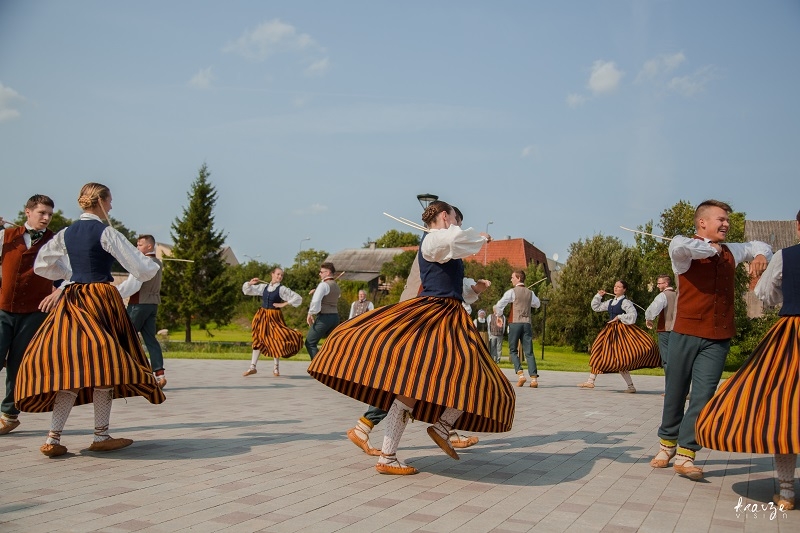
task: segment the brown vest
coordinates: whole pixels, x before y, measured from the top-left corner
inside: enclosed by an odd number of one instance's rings
[[[139,291],[131,296],[129,300],[129,305],[144,304],[161,304],[160,293],[162,278],[163,263],[154,256],[147,256],[153,261],[157,263],[161,267],[153,278],[143,283]]]
[[[513,288],[515,297],[511,313],[511,323],[530,323],[532,291],[521,285]]]
[[[353,307],[353,316],[355,317],[368,311],[371,301],[365,300],[362,302],[358,301],[354,302]]]
[[[32,313],[38,311],[38,305],[46,297],[51,294],[53,286],[52,281],[35,274],[33,268],[36,257],[42,246],[54,236],[52,231],[46,230],[40,240],[28,249],[24,240],[24,235],[27,230],[23,227],[13,227],[5,230],[2,246],[2,285],[0,285],[0,309],[13,313]]]
[[[337,283],[332,280],[326,280],[325,283],[327,283],[330,289],[329,293],[322,298],[320,314],[338,314],[338,308],[337,303],[340,296],[340,289]]]
[[[669,288],[662,291],[667,300],[667,306],[659,313],[657,327],[657,332],[668,332],[673,330],[676,313],[676,303],[677,295],[673,288]]]
[[[722,244],[722,253],[709,258],[693,260],[688,271],[679,275],[678,284],[680,288],[680,293],[677,299],[676,314],[673,330],[678,333],[714,340],[724,340],[732,338],[735,334],[734,309],[734,280],[736,264],[733,256],[726,246]]]

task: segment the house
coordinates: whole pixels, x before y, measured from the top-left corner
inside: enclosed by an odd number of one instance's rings
[[[354,281],[367,282],[369,291],[373,293],[379,289],[380,282],[379,278],[381,269],[384,264],[393,260],[395,256],[411,248],[376,248],[372,242],[370,248],[347,249],[331,254],[326,258],[326,262],[332,262],[338,273],[343,273],[339,279],[343,281]]]
[[[480,251],[464,260],[478,262],[485,265],[505,258],[514,269],[525,269],[532,264],[543,266],[546,278],[551,279],[551,267],[548,259],[544,252],[537,248],[530,242],[522,238],[508,238],[500,240],[493,240],[484,244]]]

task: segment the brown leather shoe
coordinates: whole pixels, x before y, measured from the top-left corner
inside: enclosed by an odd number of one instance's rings
[[[450,441],[451,447],[461,449],[470,447],[479,442],[479,438],[475,436],[463,437],[457,434],[453,435],[451,433]],[[455,435],[456,440],[452,440]]]
[[[58,444],[43,444],[40,449],[41,453],[49,457],[55,457],[63,455],[67,453],[67,449],[65,446]]]
[[[158,386],[162,389],[166,386],[167,382],[167,381],[166,377],[164,375],[156,377]]]
[[[273,371],[273,375],[277,377],[281,376],[278,368],[274,368]]]
[[[538,379],[534,378],[532,378],[530,383],[530,387],[533,388],[538,388]]]
[[[668,459],[659,459],[655,456],[650,462],[650,466],[653,468],[667,468],[672,457]]]
[[[595,388],[595,386],[594,382],[586,381],[588,382],[579,383],[577,386],[580,388],[591,389]]]
[[[432,425],[427,428],[427,433],[436,444],[448,455],[452,458],[456,460],[460,459],[457,453],[454,449],[449,440],[441,437],[436,431]]]
[[[360,439],[354,428],[347,431],[347,435],[348,439],[361,449],[367,454],[371,456],[381,456],[381,450],[373,448],[369,445],[369,441]]]
[[[242,374],[244,378],[245,377],[251,375],[258,373],[257,372],[256,368],[250,368]]]
[[[794,498],[782,498],[779,493],[773,496],[773,502],[784,510],[794,510]]]
[[[0,435],[8,434],[19,426],[20,424],[19,420],[13,419],[7,419],[3,417],[0,417]]]
[[[109,439],[92,443],[88,449],[90,451],[112,451],[126,447],[133,443],[132,439],[122,438],[109,438]]]
[[[674,464],[673,467],[674,471],[680,475],[688,478],[692,480],[697,481],[703,479],[703,472],[701,468],[694,465],[688,466]]]
[[[395,460],[394,462],[386,464],[378,462],[375,467],[378,472],[382,474],[395,475],[410,475],[417,474],[418,470],[411,466],[405,465]]]
[[[626,393],[630,393],[632,394],[637,392],[634,386],[629,386],[622,392]]]
[[[525,384],[527,380],[524,376],[524,374],[520,374],[522,373],[518,374],[518,381],[516,385],[517,387],[521,387]]]

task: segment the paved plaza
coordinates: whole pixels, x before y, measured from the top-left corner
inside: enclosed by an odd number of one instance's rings
[[[22,425],[11,434],[0,436],[0,530],[4,532],[174,532],[178,531],[225,532],[402,532],[646,531],[729,532],[800,531],[800,511],[778,512],[752,508],[770,501],[774,490],[772,457],[701,450],[697,459],[708,475],[699,483],[674,475],[672,469],[653,470],[648,462],[656,450],[664,378],[634,375],[638,394],[623,394],[624,382],[618,375],[599,376],[595,390],[581,390],[575,386],[586,374],[543,372],[540,389],[519,388],[513,430],[504,434],[479,434],[480,444],[460,452],[461,461],[450,460],[426,435],[426,423],[414,422],[407,427],[398,456],[422,471],[416,476],[385,476],[374,471],[375,458],[365,455],[344,436],[366,407],[318,383],[306,374],[307,362],[283,361],[280,378],[271,376],[272,361],[261,360],[258,375],[242,378],[247,361],[168,360],[167,402],[157,407],[140,398],[114,400],[110,434],[135,439],[131,448],[105,454],[88,452],[93,426],[92,405],[74,407],[61,441],[70,449],[65,457],[49,459],[38,452],[49,426],[50,414],[21,414]],[[371,436],[373,445],[380,445],[384,433],[379,425]]]

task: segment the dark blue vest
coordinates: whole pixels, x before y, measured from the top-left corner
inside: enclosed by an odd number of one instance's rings
[[[463,302],[462,292],[463,288],[464,267],[462,259],[457,259],[451,260],[443,264],[428,261],[423,258],[420,244],[420,249],[418,254],[421,282],[423,289],[418,296],[429,296],[454,298]]]
[[[106,227],[102,222],[91,219],[89,220],[79,220],[75,222],[65,230],[64,239],[72,270],[71,281],[78,283],[86,283],[109,282],[114,281],[111,272],[111,268],[115,258],[102,248],[100,240],[102,234]]]
[[[610,300],[609,303],[608,310],[611,320],[618,316],[625,314],[625,312],[622,307],[622,303],[625,298],[624,296],[619,299],[616,305],[612,305]]]
[[[262,307],[268,309],[276,309],[273,304],[285,302],[281,298],[279,293],[280,283],[273,292],[269,292],[266,287],[262,295]]]
[[[800,315],[800,245],[790,246],[781,250],[783,260],[782,277],[783,304],[779,314],[781,316],[795,316]]]

